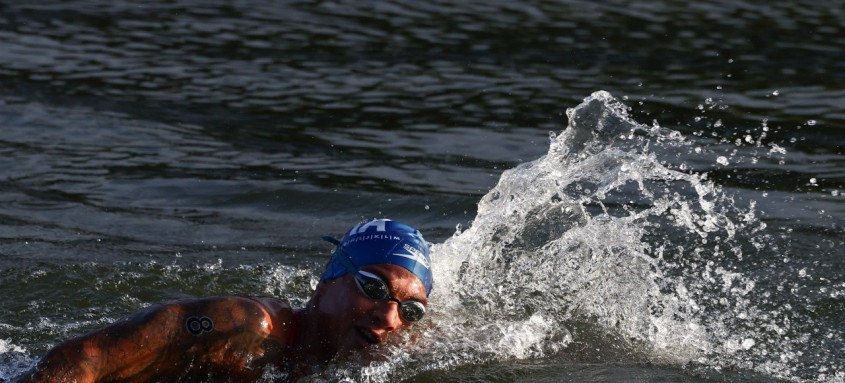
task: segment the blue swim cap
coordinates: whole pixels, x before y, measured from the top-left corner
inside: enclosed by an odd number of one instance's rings
[[[392,264],[400,266],[412,272],[422,281],[428,297],[433,285],[428,244],[417,229],[402,223],[385,219],[379,219],[356,225],[345,234],[340,241],[325,237],[324,238],[336,244],[337,246],[322,275],[321,281],[335,279],[360,268],[364,266],[376,264]]]

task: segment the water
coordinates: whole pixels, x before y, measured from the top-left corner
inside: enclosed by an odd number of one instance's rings
[[[430,319],[414,329],[407,347],[380,350],[393,360],[365,366],[336,366],[322,375],[327,379],[438,381],[844,381],[845,281],[842,274],[845,239],[845,158],[843,50],[845,17],[842,3],[662,2],[634,5],[621,2],[357,2],[217,3],[178,1],[155,4],[77,1],[0,5],[0,295],[0,381],[26,368],[58,341],[101,326],[153,302],[181,297],[229,294],[282,296],[299,305],[307,298],[330,248],[318,237],[339,234],[361,218],[386,217],[415,223],[433,243],[437,278]]]

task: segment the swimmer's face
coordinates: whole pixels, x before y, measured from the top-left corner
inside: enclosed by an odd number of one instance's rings
[[[368,297],[358,289],[351,273],[334,280],[322,282],[318,290],[317,308],[320,314],[321,340],[323,348],[331,355],[345,355],[352,351],[364,349],[372,345],[383,343],[391,333],[407,328],[413,323],[401,318],[398,303],[387,300],[375,300]],[[411,272],[399,266],[387,264],[365,266],[361,269],[376,275],[386,282],[391,296],[402,302],[412,300],[427,304],[426,291],[421,281]]]

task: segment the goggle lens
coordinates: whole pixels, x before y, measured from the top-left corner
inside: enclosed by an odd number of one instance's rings
[[[389,291],[386,285],[382,281],[370,278],[364,277],[361,282],[361,286],[363,291],[365,295],[372,299],[379,300],[390,299]]]
[[[425,313],[425,308],[420,302],[414,301],[401,302],[399,307],[401,315],[409,322],[415,322],[421,320]]]

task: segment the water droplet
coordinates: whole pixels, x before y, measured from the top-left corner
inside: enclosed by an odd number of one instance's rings
[[[723,156],[719,156],[716,161],[718,163],[724,166],[730,165],[729,164],[729,162],[727,158]]]
[[[817,124],[817,121],[815,120],[809,120],[805,123],[809,126],[813,126]]]
[[[734,61],[732,58],[730,59],[728,59],[728,63],[733,63]]]
[[[719,128],[717,127],[722,127],[723,124],[721,119],[717,120],[713,125],[713,126]]]
[[[554,131],[549,131],[549,136],[550,140],[555,140],[557,135]]]
[[[832,190],[831,193],[831,195],[835,197],[839,195],[841,193],[837,190]]]
[[[773,96],[779,96],[779,92],[778,90],[774,90],[772,93]]]
[[[425,210],[430,210],[430,206],[429,205],[425,205]]]
[[[817,179],[815,178],[810,178],[809,183],[811,184],[809,185],[813,185],[816,186],[817,184]]]
[[[779,153],[780,154],[786,154],[786,150],[783,148],[775,144],[771,144],[771,149],[769,150],[769,154]]]
[[[745,137],[745,141],[748,143],[753,143],[754,141],[751,135],[746,135]]]
[[[807,273],[806,268],[801,268],[803,269],[800,269],[798,274],[800,278],[801,276],[802,278],[807,276]]]
[[[747,338],[743,340],[742,345],[743,349],[748,350],[754,346],[755,345],[755,341],[754,340],[750,338]]]

